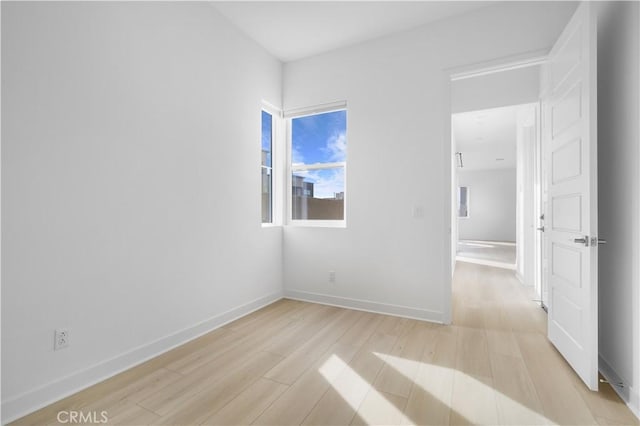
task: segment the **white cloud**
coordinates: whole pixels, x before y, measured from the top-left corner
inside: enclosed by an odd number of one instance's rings
[[[344,168],[334,168],[336,169],[313,170],[299,171],[295,172],[296,175],[305,177],[305,180],[310,181],[314,183],[314,198],[334,198],[336,193],[343,192],[345,187],[344,182]]]
[[[296,165],[297,164],[304,164],[304,157],[300,151],[297,146],[292,146],[291,156],[292,160],[292,164]]]
[[[329,160],[333,162],[341,162],[346,160],[346,145],[347,141],[346,137],[346,133],[344,131],[336,133],[327,140],[327,144],[325,150],[329,155]]]

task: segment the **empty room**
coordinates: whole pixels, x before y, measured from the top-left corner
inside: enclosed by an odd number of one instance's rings
[[[435,1],[237,1],[99,1],[1,1],[1,423],[21,425],[88,424],[153,425],[423,425],[496,424],[640,425],[640,2]],[[510,120],[502,133],[488,129],[495,115]],[[497,262],[476,261],[485,247],[499,253]]]

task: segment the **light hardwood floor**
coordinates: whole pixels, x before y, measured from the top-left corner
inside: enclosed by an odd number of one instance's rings
[[[412,320],[289,300],[282,300],[108,380],[18,420],[15,424],[35,425],[56,424],[57,413],[62,410],[74,410],[86,413],[106,411],[110,424],[140,425],[147,424],[213,424],[224,425],[247,424],[278,425],[309,424],[323,425],[370,424],[402,425],[409,424],[506,424],[638,425],[638,421],[606,383],[598,393],[588,391],[545,337],[546,315],[532,300],[532,295],[517,282],[512,271],[458,262],[454,282],[454,326],[443,326]]]

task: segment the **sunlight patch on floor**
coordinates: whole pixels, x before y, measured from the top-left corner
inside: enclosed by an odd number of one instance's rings
[[[553,422],[540,413],[522,404],[481,381],[469,375],[455,369],[407,359],[387,354],[373,352],[377,356],[383,360],[396,371],[411,380],[425,391],[438,399],[443,404],[451,406],[452,418],[456,415],[474,423],[496,423],[499,419],[483,418],[485,413],[485,400],[496,398],[498,407],[498,416],[503,417],[503,423],[514,417],[520,419],[519,424],[552,424]],[[414,377],[407,376],[406,372],[416,370],[416,363],[420,369],[422,378],[439,377],[446,375],[455,375],[459,385],[468,391],[469,398],[464,398],[464,403],[459,403],[455,400],[446,400],[440,396],[437,387],[439,380],[418,380]],[[493,402],[492,406],[497,405]]]
[[[380,424],[380,414],[399,420],[404,420],[404,414],[382,394],[378,391],[340,358],[333,353],[319,369],[320,373],[332,387],[353,409],[362,420],[368,424]],[[369,403],[363,404],[365,395]],[[339,375],[341,380],[337,380]],[[402,421],[403,424],[407,422]]]
[[[461,240],[457,242],[456,256],[457,260],[489,266],[510,269],[515,269],[517,252],[516,244],[511,242],[486,241],[476,240]]]

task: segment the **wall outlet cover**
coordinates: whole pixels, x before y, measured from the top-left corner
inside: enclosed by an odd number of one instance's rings
[[[59,350],[65,348],[69,346],[69,329],[56,329],[54,335],[54,350]]]

